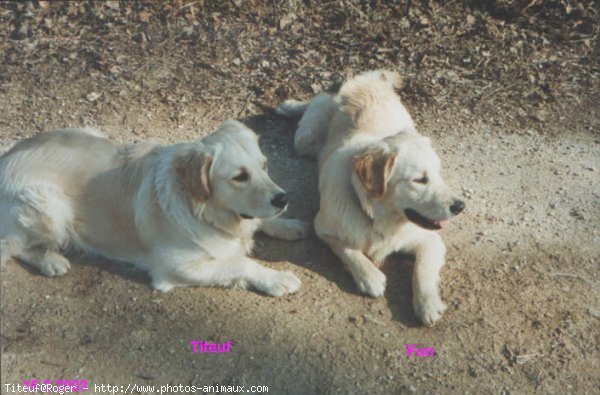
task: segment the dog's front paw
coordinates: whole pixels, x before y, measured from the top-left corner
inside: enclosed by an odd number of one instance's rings
[[[418,319],[424,324],[428,326],[432,325],[441,318],[447,307],[442,301],[438,293],[436,292],[418,292],[414,294],[413,304],[413,308]]]
[[[162,279],[158,280],[154,280],[152,284],[153,284],[154,289],[164,293],[171,291],[175,286],[174,284],[166,280]]]
[[[277,232],[277,237],[285,240],[292,241],[303,239],[307,237],[309,233],[310,227],[307,223],[297,219],[281,219],[280,222],[281,225]]]
[[[278,297],[290,293],[295,293],[299,288],[301,284],[301,280],[297,276],[292,273],[287,271],[277,272],[270,277],[266,282],[265,286],[260,288],[260,290],[271,296]]]
[[[64,257],[58,253],[48,252],[44,257],[40,265],[40,269],[43,274],[51,277],[56,276],[60,276],[66,274],[70,268],[70,264],[68,260]]]
[[[359,276],[355,276],[355,280],[361,292],[373,297],[379,297],[383,296],[386,286],[386,278],[385,274],[375,267],[371,267],[369,270]]]

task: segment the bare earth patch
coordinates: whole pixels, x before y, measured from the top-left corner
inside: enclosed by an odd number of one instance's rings
[[[270,267],[294,271],[304,282],[298,294],[276,299],[248,291],[199,288],[178,289],[164,295],[152,290],[146,274],[99,258],[72,255],[72,270],[62,278],[47,278],[12,260],[2,270],[0,324],[2,394],[7,383],[22,383],[22,379],[87,379],[91,384],[186,385],[267,385],[272,394],[511,393],[595,393],[600,387],[600,147],[598,15],[592,1],[474,2],[405,2],[364,5],[357,1],[305,2],[289,0],[270,7],[258,1],[141,3],[119,2],[0,2],[0,153],[24,137],[67,126],[97,125],[115,140],[130,142],[152,139],[168,144],[205,135],[228,117],[241,119],[258,133],[274,179],[292,195],[289,215],[311,222],[318,205],[314,162],[296,156],[291,145],[296,123],[275,117],[271,109],[285,98],[306,98],[323,89],[334,89],[345,76],[364,70],[385,67],[400,69],[407,78],[401,94],[422,133],[431,137],[444,165],[444,178],[467,199],[467,210],[442,233],[449,249],[440,292],[449,307],[441,322],[430,329],[419,326],[411,308],[412,257],[397,255],[383,265],[389,284],[384,298],[364,298],[332,253],[314,235],[301,242],[290,243],[259,236],[255,252]],[[189,341],[198,339],[234,345],[227,354],[193,354]],[[436,349],[436,358],[405,357],[408,343]]]

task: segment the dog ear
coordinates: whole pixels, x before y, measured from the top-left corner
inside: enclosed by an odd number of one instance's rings
[[[354,156],[353,161],[353,169],[361,183],[371,198],[378,199],[384,195],[387,187],[387,182],[395,161],[395,156],[392,152],[384,150],[383,148],[373,148],[365,151]]]
[[[176,158],[175,163],[175,169],[178,176],[183,187],[195,200],[202,202],[206,201],[210,197],[211,191],[210,187],[209,172],[213,158],[208,154],[196,149],[191,149]]]

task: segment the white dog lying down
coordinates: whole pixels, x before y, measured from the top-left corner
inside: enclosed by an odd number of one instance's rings
[[[320,209],[315,219],[315,228],[318,235],[346,265],[362,292],[374,297],[383,296],[387,278],[373,263],[381,263],[391,253],[402,250],[416,253],[416,260],[413,279],[413,306],[417,316],[424,324],[429,325],[440,319],[446,308],[438,293],[439,273],[444,263],[445,247],[441,238],[435,231],[442,228],[448,219],[464,210],[464,203],[453,195],[440,176],[440,161],[431,146],[430,140],[417,133],[412,120],[394,90],[401,82],[400,75],[389,71],[373,71],[358,76],[346,82],[336,95],[321,94],[308,103],[289,100],[278,107],[277,113],[287,116],[302,116],[295,134],[295,148],[298,154],[318,157],[319,173]]]
[[[307,225],[299,220],[274,218],[287,208],[287,194],[268,177],[266,159],[259,149],[257,136],[241,123],[229,119],[215,132],[199,140],[164,147],[149,143],[122,145],[105,138],[100,132],[87,128],[43,133],[19,143],[0,158],[0,261],[3,265],[10,257],[19,258],[50,276],[65,274],[70,267],[68,260],[58,252],[61,248],[72,247],[113,259],[131,262],[148,270],[155,288],[164,291],[183,286],[225,286],[252,287],[269,295],[278,296],[298,290],[301,282],[294,274],[265,268],[246,256],[253,247],[252,234],[259,229],[272,236],[294,241],[307,235]]]

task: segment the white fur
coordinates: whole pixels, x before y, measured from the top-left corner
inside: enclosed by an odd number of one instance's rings
[[[93,127],[89,126],[84,126],[83,128],[79,129],[76,128],[66,129],[67,130],[77,131],[78,130],[84,133],[86,133],[96,137],[103,138],[107,138],[107,137],[104,133],[97,129]]]
[[[92,128],[74,129],[45,133],[19,143],[0,158],[0,258],[2,265],[11,257],[19,258],[50,276],[66,274],[70,263],[59,252],[70,247],[139,265],[149,271],[155,288],[164,291],[181,286],[226,286],[252,287],[269,295],[278,296],[297,291],[301,282],[294,274],[270,269],[247,257],[253,245],[252,235],[263,227],[269,235],[294,241],[307,235],[307,225],[297,220],[276,218],[286,207],[275,207],[273,197],[284,192],[269,177],[264,167],[266,159],[259,150],[256,134],[239,122],[227,120],[218,131],[200,140],[164,147],[147,143],[120,146]],[[231,180],[243,170],[248,173],[248,180],[241,182]],[[245,220],[241,215],[254,217]]]
[[[319,237],[326,242],[352,274],[360,290],[370,296],[377,297],[384,295],[387,277],[373,264],[380,264],[391,253],[402,250],[415,253],[416,259],[413,281],[413,304],[416,315],[427,326],[440,319],[446,307],[438,294],[439,271],[444,264],[445,247],[439,234],[411,222],[407,217],[406,210],[414,210],[431,222],[439,223],[453,216],[449,206],[458,201],[440,177],[440,161],[431,147],[429,139],[418,134],[411,118],[394,89],[401,83],[401,78],[395,72],[378,70],[360,75],[344,83],[337,95],[321,94],[307,104],[294,101],[284,102],[278,113],[291,116],[305,110],[295,135],[295,147],[298,154],[318,157],[319,165],[320,208],[315,220],[315,229]],[[353,166],[357,159],[368,153],[389,163],[389,174],[385,180],[383,196],[375,196],[361,179]],[[427,184],[414,181],[423,178],[423,174],[427,174]]]

